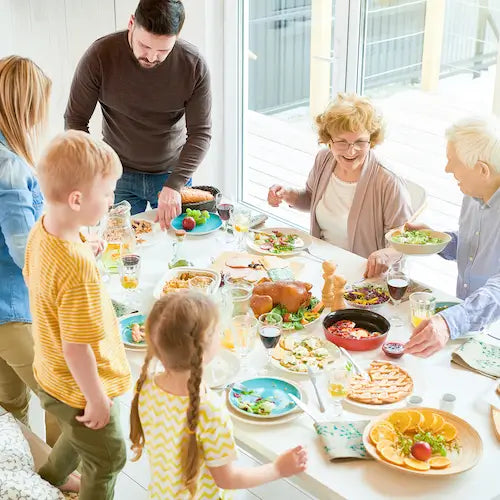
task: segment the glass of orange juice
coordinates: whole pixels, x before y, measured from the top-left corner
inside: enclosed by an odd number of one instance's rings
[[[119,264],[120,280],[121,287],[126,291],[127,297],[126,302],[130,304],[130,302],[134,293],[137,289],[139,285],[140,261],[140,256],[135,254],[126,254],[121,256]]]
[[[413,327],[417,327],[423,320],[431,317],[435,312],[436,299],[431,293],[425,292],[416,292],[411,294],[409,298],[410,304],[411,318],[411,322]]]

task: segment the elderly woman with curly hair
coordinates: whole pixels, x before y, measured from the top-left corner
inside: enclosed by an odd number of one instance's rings
[[[393,248],[386,248],[384,235],[388,230],[403,225],[411,216],[410,198],[404,183],[400,178],[380,164],[372,149],[384,140],[384,125],[382,117],[367,98],[355,95],[338,94],[323,113],[316,117],[320,143],[329,146],[317,154],[313,167],[309,175],[305,189],[299,190],[274,185],[269,189],[268,203],[275,208],[283,201],[292,207],[311,212],[311,234],[368,259],[365,277],[379,276],[399,256]]]

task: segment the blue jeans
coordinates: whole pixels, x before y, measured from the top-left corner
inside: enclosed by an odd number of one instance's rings
[[[127,199],[131,206],[131,213],[132,215],[146,211],[148,201],[153,209],[158,207],[158,194],[162,189],[169,175],[168,173],[162,174],[154,174],[124,171],[122,177],[118,180],[115,192],[115,204]],[[192,182],[190,178],[186,185],[190,186]]]

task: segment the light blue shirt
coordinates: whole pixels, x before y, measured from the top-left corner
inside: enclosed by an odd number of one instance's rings
[[[3,134],[0,131],[0,324],[11,322],[31,322],[28,293],[22,274],[27,237],[36,220],[40,217],[43,209],[43,198],[33,169],[18,155],[11,150]]]
[[[457,288],[456,295],[465,302],[441,312],[449,327],[451,339],[455,339],[471,331],[478,331],[500,318],[500,190],[499,188],[486,204],[475,198],[465,196],[463,200],[459,222],[459,231],[455,233],[450,233],[452,240],[440,255],[446,259],[457,261],[458,273]]]

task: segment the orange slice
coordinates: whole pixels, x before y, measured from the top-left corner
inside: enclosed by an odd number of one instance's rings
[[[393,443],[397,441],[397,436],[396,432],[392,429],[384,425],[375,424],[371,430],[369,436],[371,441],[376,445],[383,440],[388,440]]]
[[[428,410],[420,411],[420,413],[423,415],[424,419],[421,424],[420,427],[424,432],[430,431],[432,428],[435,419],[434,418],[434,413]]]
[[[447,457],[437,456],[435,457],[431,457],[428,462],[431,468],[436,469],[441,469],[445,468],[449,466],[451,462]]]
[[[376,448],[380,454],[382,449],[390,446],[394,447],[394,441],[387,439],[382,439],[377,443]]]
[[[396,429],[403,433],[407,430],[411,422],[411,418],[408,411],[397,411],[390,415],[387,419],[391,424],[393,424]]]
[[[436,433],[442,428],[445,423],[445,421],[443,417],[439,414],[435,413],[433,413],[434,417],[434,420],[431,428],[429,429],[433,432]]]
[[[423,414],[420,412],[415,410],[411,410],[407,412],[410,416],[410,423],[407,430],[415,430],[420,429],[425,419]]]
[[[404,465],[404,460],[402,456],[397,453],[397,452],[393,446],[388,446],[382,449],[381,448],[380,453],[383,459],[390,463],[397,465]]]
[[[429,463],[412,458],[408,457],[404,457],[404,464],[408,467],[415,470],[422,471],[426,471],[430,469],[430,467]]]
[[[448,443],[449,442],[456,438],[457,434],[457,430],[455,426],[449,422],[445,422],[443,426],[439,429],[438,434],[442,435],[445,439]]]

